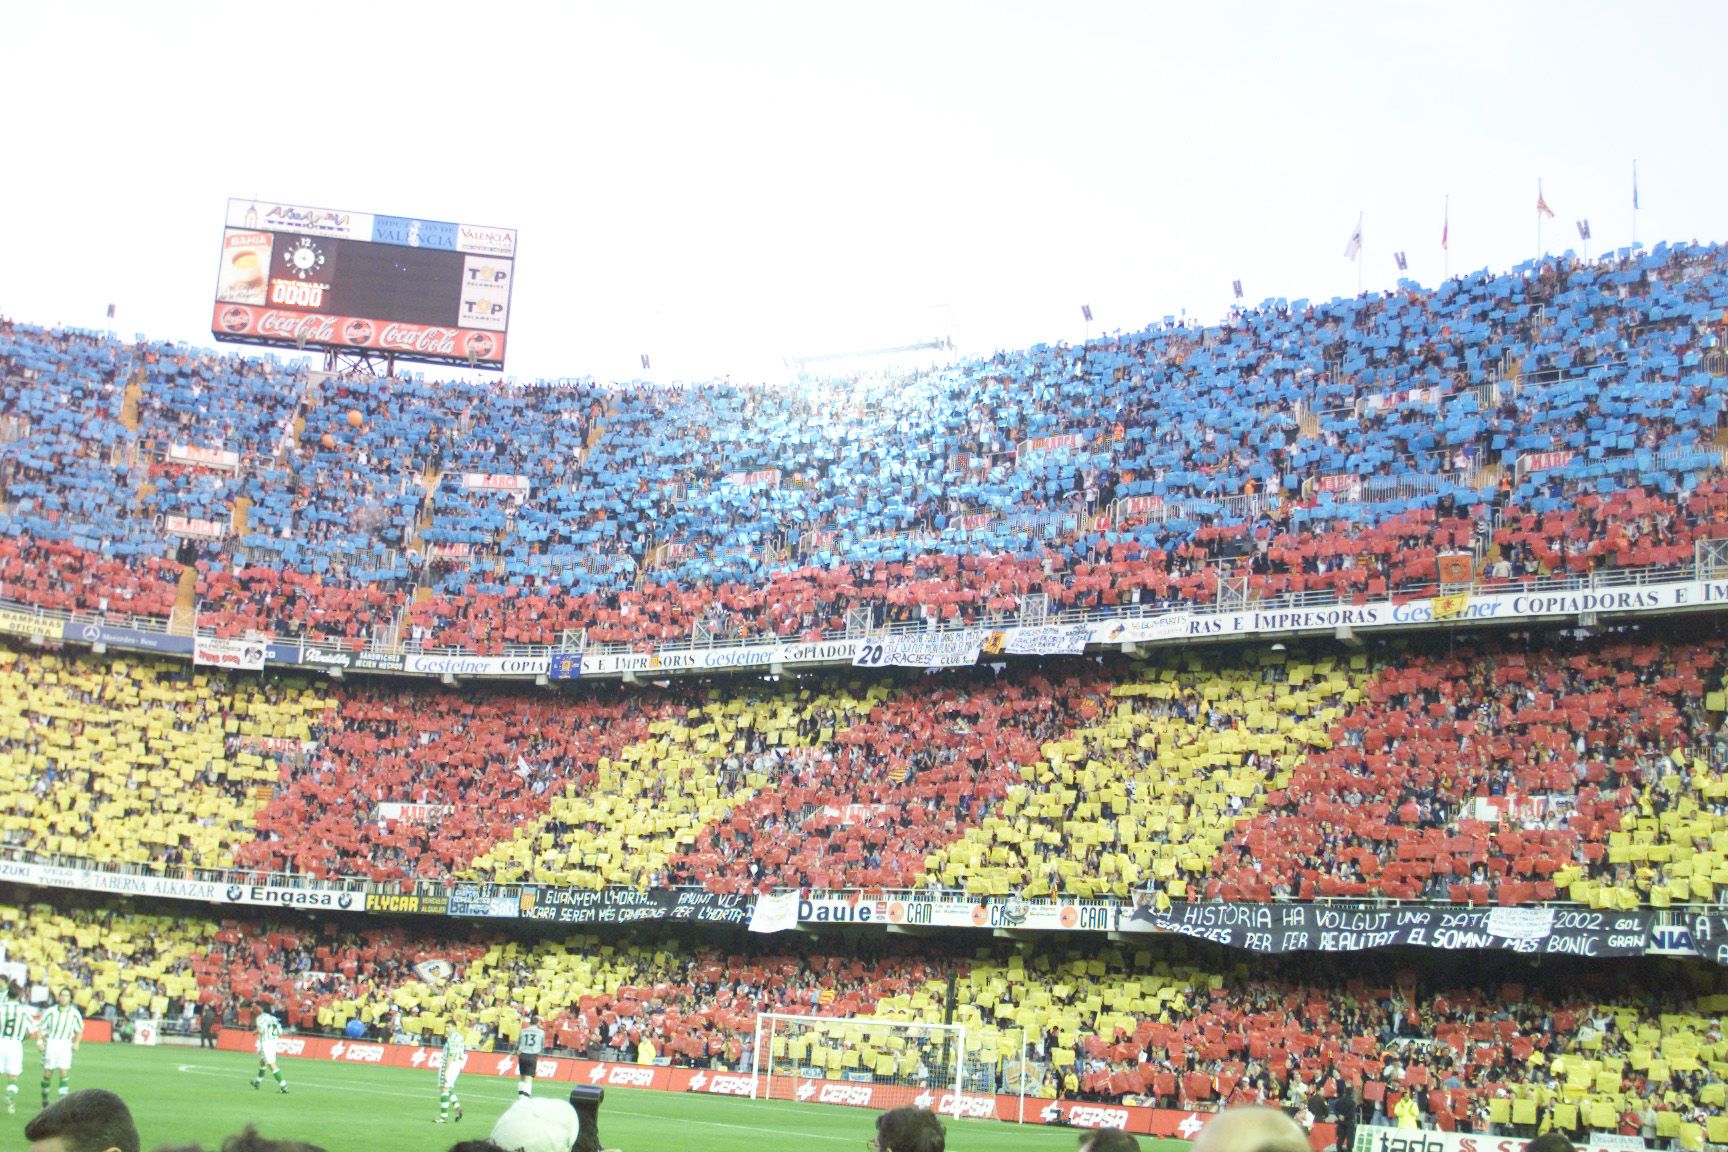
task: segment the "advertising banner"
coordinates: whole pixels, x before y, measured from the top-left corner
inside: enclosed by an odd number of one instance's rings
[[[116,873],[23,861],[0,860],[0,881],[18,884],[215,903],[221,902],[224,885],[215,882],[147,875]]]
[[[227,206],[227,226],[238,229],[321,236],[369,238],[373,227],[371,214],[344,212],[258,200],[230,199]]]
[[[478,676],[536,676],[548,673],[549,659],[544,656],[489,657],[409,653],[403,658],[402,670],[415,674]]]
[[[519,915],[519,896],[515,890],[500,891],[489,885],[469,883],[457,883],[451,887],[448,896],[447,914],[454,917],[514,919]]]
[[[1490,908],[1384,907],[1353,903],[1271,905],[1177,902],[1165,913],[1143,907],[1122,914],[1120,932],[1167,932],[1201,938],[1227,946],[1262,953],[1308,952],[1355,952],[1388,947],[1411,946],[1453,951],[1497,949],[1536,955],[1629,956],[1646,953],[1653,914],[1647,910],[1602,911],[1554,907]]]
[[[916,898],[905,895],[869,898],[847,894],[833,894],[799,899],[797,921],[812,924],[910,924],[927,926],[1106,932],[1116,929],[1120,907],[1114,903],[1096,902],[1033,903],[1016,899],[977,901],[961,897]]]
[[[368,913],[391,914],[449,915],[447,896],[422,893],[397,893],[391,894],[369,893],[365,899],[365,909]]]
[[[794,1075],[757,1078],[753,1073],[595,1061],[562,1056],[541,1056],[537,1076],[544,1081],[746,1098],[762,1097],[886,1110],[906,1103],[904,1087]],[[1087,1129],[1115,1127],[1138,1135],[1192,1140],[1212,1113],[1112,1104],[923,1089],[910,1103],[949,1116]],[[298,1059],[416,1069],[437,1069],[442,1055],[437,1047],[359,1041],[285,1033],[278,1042],[279,1054]],[[515,1053],[471,1050],[464,1073],[514,1079],[518,1071]],[[257,1040],[251,1031],[230,1028],[219,1033],[218,1049],[252,1054]],[[1311,1146],[1323,1150],[1336,1140],[1333,1125],[1321,1123],[1310,1131]],[[1503,1152],[1485,1140],[1479,1148],[1449,1147],[1448,1152]],[[1579,1145],[1591,1152],[1629,1152],[1624,1148]],[[1422,1152],[1418,1145],[1402,1145],[1394,1152]],[[1384,1152],[1377,1143],[1370,1152]]]
[[[0,632],[14,635],[31,637],[35,636],[61,638],[65,625],[62,618],[39,615],[31,612],[0,608]]]
[[[366,901],[363,894],[317,884],[294,886],[274,884],[253,884],[231,883],[222,886],[221,902],[231,904],[272,906],[298,909],[352,911],[363,910]]]
[[[370,350],[397,354],[407,358],[431,358],[440,362],[478,361],[495,367],[504,360],[506,335],[480,330],[464,330],[456,327],[380,320],[345,314],[294,311],[289,309],[217,302],[214,306],[212,332],[220,337],[250,338],[276,343]]]
[[[336,648],[303,643],[299,651],[298,663],[310,667],[365,671],[402,671],[402,657],[394,654],[373,652],[354,652]]]
[[[190,636],[171,635],[165,632],[152,632],[92,622],[66,621],[62,635],[65,640],[91,644],[101,643],[108,646],[134,650],[179,655],[190,655],[194,650],[194,639]]]
[[[1492,1136],[1444,1131],[1399,1129],[1391,1126],[1361,1125],[1357,1129],[1353,1148],[1342,1152],[1522,1152],[1529,1141],[1511,1136]],[[1646,1147],[1642,1138],[1590,1132],[1571,1142],[1576,1152],[1641,1152]]]
[[[263,670],[266,658],[266,643],[257,639],[241,640],[198,637],[194,639],[193,658],[195,664],[222,668],[242,670]]]

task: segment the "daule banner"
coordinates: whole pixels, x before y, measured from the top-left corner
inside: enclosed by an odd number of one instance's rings
[[[1402,946],[1452,950],[1502,949],[1529,954],[1579,955],[1596,957],[1644,955],[1654,914],[1646,910],[1610,911],[1554,907],[1483,908],[1381,907],[1364,904],[1246,904],[1175,902],[1167,912],[1142,907],[1123,914],[1119,930],[1130,933],[1168,932],[1209,940],[1222,945],[1261,953],[1348,952]]]
[[[906,1087],[795,1076],[758,1077],[752,1073],[605,1062],[559,1056],[541,1056],[538,1066],[538,1080],[745,1098],[758,1097],[884,1110],[910,1103],[948,1116],[1089,1129],[1115,1127],[1140,1135],[1191,1140],[1212,1114],[1111,1104],[921,1089],[910,1098]],[[436,1071],[442,1062],[440,1048],[283,1034],[278,1041],[278,1053],[289,1058]],[[514,1053],[470,1051],[463,1073],[511,1079],[518,1074]],[[222,1050],[253,1053],[256,1039],[251,1031],[224,1028],[217,1042]],[[1319,1124],[1309,1135],[1315,1149],[1327,1148],[1336,1138],[1331,1124]]]

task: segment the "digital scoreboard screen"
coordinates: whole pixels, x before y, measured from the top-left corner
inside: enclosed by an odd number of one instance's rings
[[[329,210],[251,200],[229,200],[211,330],[218,340],[290,348],[385,353],[402,360],[501,370],[504,362],[517,234],[512,229]]]

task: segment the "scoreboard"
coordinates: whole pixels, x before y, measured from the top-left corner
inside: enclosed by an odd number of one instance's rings
[[[288,348],[383,353],[400,360],[502,370],[504,361],[516,250],[515,229],[331,210],[236,198],[228,202],[211,332],[218,340]]]

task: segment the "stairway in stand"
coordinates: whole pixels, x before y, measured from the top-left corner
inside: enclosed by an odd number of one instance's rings
[[[175,635],[193,635],[196,616],[196,602],[197,568],[192,565],[184,565],[178,583],[175,605],[171,617],[168,632]]]
[[[129,433],[136,434],[140,424],[140,406],[145,375],[143,367],[139,366],[128,379],[124,390],[119,420]]]

